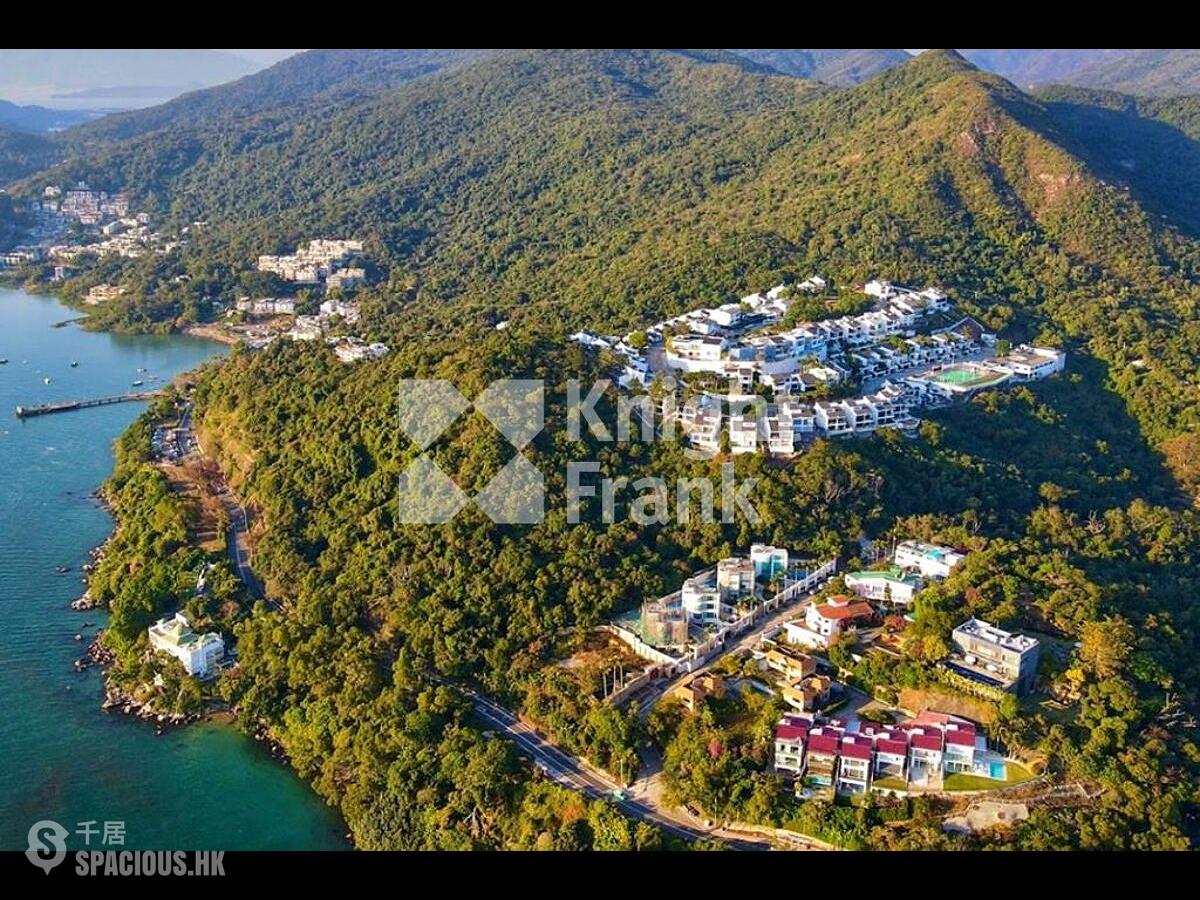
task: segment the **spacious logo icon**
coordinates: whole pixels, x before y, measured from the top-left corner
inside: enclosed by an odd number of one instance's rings
[[[399,387],[399,428],[422,452],[401,475],[399,489],[399,522],[407,524],[438,524],[446,522],[471,501],[494,522],[502,524],[537,524],[544,519],[544,484],[542,474],[521,452],[544,427],[543,381],[530,379],[503,379],[492,383],[471,403],[448,381],[436,379],[403,379]],[[471,498],[424,452],[471,406],[486,418],[517,451],[510,461]]]
[[[62,825],[52,820],[41,820],[30,827],[27,838],[29,846],[25,854],[31,863],[41,869],[47,874],[64,860],[66,849],[66,839],[70,833]]]

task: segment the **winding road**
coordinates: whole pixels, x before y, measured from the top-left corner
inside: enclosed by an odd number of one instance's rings
[[[178,428],[192,444],[202,460],[202,464],[208,473],[209,483],[218,491],[217,496],[230,521],[227,536],[227,544],[230,560],[248,592],[255,598],[264,600],[273,608],[278,608],[276,604],[267,597],[262,585],[250,566],[249,525],[245,507],[229,487],[226,479],[216,463],[204,457],[204,452],[191,421],[193,405],[190,401],[185,404]]]
[[[602,773],[550,743],[511,712],[470,688],[447,682],[472,702],[476,715],[492,728],[517,745],[546,775],[559,784],[597,799],[606,799],[628,816],[648,822],[677,837],[692,840],[718,840],[737,850],[767,850],[772,847],[767,841],[736,834],[722,829],[708,829],[695,825],[665,809],[649,796],[632,796]]]

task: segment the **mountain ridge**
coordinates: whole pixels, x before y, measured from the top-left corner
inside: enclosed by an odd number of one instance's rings
[[[826,49],[788,50],[745,49],[731,51],[768,67],[780,73],[841,86],[859,83],[893,66],[908,60],[912,56],[903,50],[837,49]]]

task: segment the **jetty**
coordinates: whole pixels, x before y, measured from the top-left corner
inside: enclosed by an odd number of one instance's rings
[[[29,406],[18,405],[15,411],[17,417],[22,419],[36,416],[69,411],[126,402],[143,401],[150,400],[159,395],[159,391],[134,392],[94,399],[67,401]]]

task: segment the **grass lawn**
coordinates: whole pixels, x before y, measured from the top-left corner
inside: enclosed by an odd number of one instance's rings
[[[944,780],[943,787],[944,791],[968,791],[989,790],[1021,783],[1030,780],[1034,777],[1032,773],[1021,765],[1011,762],[1006,762],[1006,779],[1002,782],[993,779],[960,773],[948,774]]]
[[[908,785],[903,779],[896,777],[877,778],[872,782],[872,786],[885,789],[894,790],[908,790]]]

